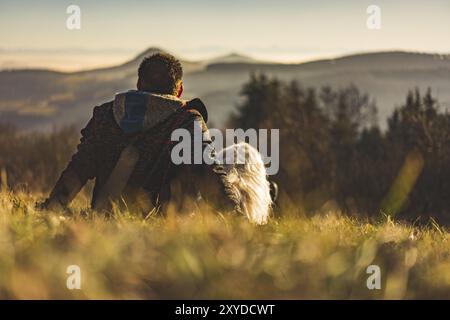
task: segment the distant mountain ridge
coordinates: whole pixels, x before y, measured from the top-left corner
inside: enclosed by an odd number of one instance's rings
[[[251,73],[263,72],[286,81],[296,79],[304,86],[319,87],[325,85],[340,87],[353,83],[376,100],[379,111],[379,117],[382,125],[395,106],[403,102],[408,90],[417,87],[424,90],[430,86],[444,108],[450,108],[450,55],[444,55],[395,51],[357,54],[331,59],[326,59],[303,63],[289,64],[260,61],[253,58],[235,53],[201,61],[182,60],[185,76],[185,98],[198,97],[202,98],[208,107],[211,121],[217,126],[223,126],[239,100],[239,92]],[[80,126],[91,116],[93,106],[112,99],[115,92],[126,90],[135,87],[138,66],[144,57],[153,53],[164,51],[155,47],[151,47],[125,63],[116,66],[75,72],[57,72],[49,70],[20,70],[0,71],[0,122],[8,122],[27,129],[44,129],[74,123]]]

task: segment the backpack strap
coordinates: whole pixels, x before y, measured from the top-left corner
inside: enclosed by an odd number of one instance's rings
[[[125,188],[128,181],[139,159],[139,153],[136,147],[133,145],[134,139],[133,141],[127,145],[121,153],[119,158],[113,170],[110,174],[106,182],[100,190],[94,205],[94,210],[102,210],[110,208],[110,201],[118,199]]]

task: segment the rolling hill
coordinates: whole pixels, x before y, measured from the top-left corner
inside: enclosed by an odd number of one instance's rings
[[[185,72],[185,98],[201,97],[208,107],[212,123],[218,127],[222,126],[239,101],[239,93],[242,86],[248,79],[251,72],[263,72],[283,80],[297,79],[304,86],[317,86],[330,85],[334,87],[340,87],[353,83],[375,100],[379,109],[379,119],[382,126],[394,107],[402,103],[408,90],[417,87],[423,90],[430,87],[443,108],[450,108],[450,55],[403,52],[379,52],[351,55],[338,58],[296,64],[287,64],[259,61],[234,53],[226,56],[204,61],[182,61]],[[125,63],[112,67],[69,73],[57,72],[49,70],[6,70],[0,72],[0,122],[11,123],[25,129],[34,129],[43,130],[68,124],[83,125],[91,115],[93,106],[112,99],[114,92],[135,88],[137,68],[143,57],[162,50],[155,48],[151,48]]]

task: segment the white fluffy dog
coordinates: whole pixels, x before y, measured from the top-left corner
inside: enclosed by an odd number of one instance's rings
[[[270,184],[268,180],[265,166],[261,154],[253,147],[249,143],[242,142],[230,146],[221,150],[217,153],[217,158],[219,162],[223,164],[227,173],[227,179],[231,186],[233,191],[238,199],[240,199],[242,211],[248,218],[252,222],[256,224],[266,224],[272,208],[272,201],[270,191]]]

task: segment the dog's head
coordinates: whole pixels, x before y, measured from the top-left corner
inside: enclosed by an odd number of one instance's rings
[[[270,213],[272,205],[270,190],[270,185],[268,180],[265,166],[261,155],[257,149],[246,143],[238,143],[230,146],[218,152],[217,157],[218,161],[223,164],[227,174],[227,179],[238,199],[240,199],[242,209],[249,219],[251,221],[257,224],[266,224]]]

